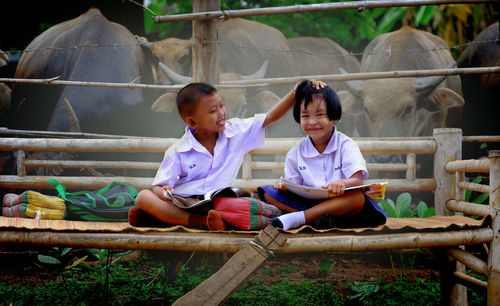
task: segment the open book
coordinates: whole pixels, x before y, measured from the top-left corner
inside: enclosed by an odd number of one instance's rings
[[[183,197],[172,194],[171,192],[167,190],[166,193],[171,200],[173,204],[182,209],[195,211],[198,213],[207,212],[211,209],[213,209],[213,204],[212,200],[218,197],[230,197],[234,198],[239,197],[252,197],[252,192],[246,189],[239,188],[233,187],[225,187],[227,188],[218,189],[210,191],[203,195],[203,199],[198,199],[191,197]]]
[[[327,189],[315,188],[310,187],[293,183],[282,177],[281,176],[279,184],[287,190],[301,196],[305,198],[321,200],[322,199],[327,199],[333,197],[328,191]],[[375,183],[367,184],[356,186],[346,188],[345,191],[354,190],[362,190],[365,194],[371,198],[376,199],[383,199],[385,196],[385,191],[387,182],[379,182]]]

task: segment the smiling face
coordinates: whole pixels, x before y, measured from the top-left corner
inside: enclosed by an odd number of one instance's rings
[[[207,135],[225,131],[226,112],[223,101],[217,93],[211,93],[213,94],[203,96],[199,98],[195,109],[191,115],[186,118],[186,122],[193,128],[195,129],[197,134],[205,134]]]
[[[328,118],[327,107],[325,100],[321,98],[315,98],[313,95],[313,100],[308,103],[307,107],[304,107],[304,99],[301,103],[300,114],[300,124],[302,129],[311,139],[314,145],[319,152],[322,152],[326,147],[335,129],[335,124],[339,120],[331,120]]]

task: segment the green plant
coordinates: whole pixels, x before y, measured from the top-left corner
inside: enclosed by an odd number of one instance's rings
[[[352,284],[348,284],[348,289],[349,289],[355,293],[349,298],[351,299],[357,299],[360,301],[362,301],[368,297],[379,291],[381,287],[380,285],[382,281],[381,279],[377,279],[373,282],[355,282]]]
[[[120,252],[116,252],[111,249],[106,249],[86,248],[85,250],[91,254],[98,259],[99,263],[99,267],[94,267],[89,265],[83,264],[81,265],[91,270],[97,271],[101,272],[100,276],[98,279],[101,283],[103,282],[102,273],[104,271],[104,281],[105,295],[109,287],[109,280],[110,272],[113,270],[112,267],[120,258],[133,252],[133,250],[131,250]]]
[[[411,202],[412,196],[408,193],[401,193],[397,198],[395,204],[393,200],[388,198],[387,200],[383,199],[378,202],[390,218],[410,218],[415,216],[415,214],[422,218],[433,216],[435,213],[435,209],[432,207],[428,207],[426,203],[422,201],[420,201],[415,209],[411,209]]]
[[[489,198],[489,194],[487,193],[483,193],[473,199],[471,199],[472,197],[472,191],[470,190],[466,190],[465,193],[465,201],[467,202],[471,202],[477,204],[483,204]],[[471,182],[477,184],[481,183],[481,182],[483,178],[482,176],[478,176],[471,180]]]
[[[276,269],[282,274],[288,274],[292,271],[300,268],[299,266],[295,265],[294,266],[282,267]]]
[[[319,263],[313,260],[314,263],[319,270],[321,275],[325,278],[328,277],[328,276],[335,265],[337,263],[335,262],[330,263],[330,262],[327,256],[322,256]]]
[[[69,254],[72,248],[68,247],[52,247],[51,250],[50,255],[38,254],[37,257],[37,261],[35,261],[35,265],[41,268],[53,270],[59,272],[63,280],[63,283],[67,293],[67,297],[72,297],[69,293],[67,282],[65,275],[63,271],[72,269],[83,263],[87,259],[88,255],[86,255],[80,258],[73,259]]]

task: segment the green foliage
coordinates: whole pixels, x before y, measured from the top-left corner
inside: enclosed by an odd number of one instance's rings
[[[482,204],[486,202],[484,201],[487,201],[489,197],[489,195],[490,194],[486,193],[481,194],[473,199],[471,199],[472,197],[472,191],[470,190],[466,190],[465,193],[465,201],[477,204]],[[473,183],[480,184],[483,178],[482,176],[478,176],[470,181]]]
[[[321,275],[325,278],[328,277],[328,276],[335,265],[337,263],[335,262],[330,263],[328,257],[324,256],[322,256],[319,263],[313,260],[314,263],[319,270]]]
[[[388,198],[387,200],[383,199],[378,202],[382,208],[387,214],[391,218],[410,218],[416,215],[421,218],[429,217],[435,215],[435,209],[432,207],[428,207],[426,203],[422,201],[420,201],[415,209],[411,209],[411,195],[408,193],[402,193],[396,198],[396,203],[391,199]]]
[[[380,290],[380,285],[382,281],[381,279],[376,279],[375,282],[355,282],[351,284],[348,285],[348,289],[349,289],[355,293],[349,298],[351,299],[357,299],[361,301],[370,296],[376,293]]]

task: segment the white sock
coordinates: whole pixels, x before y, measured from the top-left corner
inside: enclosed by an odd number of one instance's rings
[[[286,214],[283,215],[278,217],[278,218],[281,222],[283,226],[283,230],[287,230],[289,229],[298,227],[306,223],[304,211],[297,211],[299,212],[294,212]]]

